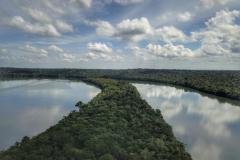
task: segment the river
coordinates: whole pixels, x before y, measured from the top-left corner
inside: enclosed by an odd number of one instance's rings
[[[98,88],[88,85],[82,82],[76,82],[64,80],[13,80],[11,81],[0,81],[0,150],[5,149],[16,142],[21,140],[23,136],[29,136],[31,137],[40,133],[56,123],[71,112],[76,109],[74,106],[80,100],[86,103],[99,93],[100,91]]]
[[[183,88],[177,88],[172,86],[151,84],[132,83],[138,90],[143,98],[155,109],[160,109],[165,120],[170,124],[177,139],[184,143],[188,152],[189,152],[194,160],[240,160],[240,106],[238,102],[201,93],[191,90],[187,90]]]

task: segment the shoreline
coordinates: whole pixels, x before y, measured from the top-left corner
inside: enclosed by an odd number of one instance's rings
[[[0,158],[4,160],[7,159],[17,160],[21,157],[26,160],[29,157],[36,157],[43,159],[49,157],[56,158],[65,157],[89,159],[100,158],[103,156],[109,155],[116,159],[120,157],[132,160],[138,159],[143,157],[143,154],[149,153],[145,156],[149,156],[149,159],[168,159],[191,160],[191,156],[184,150],[185,146],[174,137],[171,126],[166,123],[161,114],[161,110],[154,110],[146,101],[142,99],[136,88],[127,82],[99,78],[97,79],[86,79],[83,81],[98,86],[101,90],[101,92],[86,104],[82,104],[79,111],[74,111],[47,130],[32,138],[24,137],[21,142],[17,142],[15,145],[4,151],[0,151]],[[105,146],[100,148],[100,154],[95,145],[102,142]],[[99,139],[94,141],[93,146],[89,146],[88,143],[95,137],[99,137]],[[58,148],[54,147],[56,143],[62,147]],[[117,150],[111,150],[116,147],[117,144]],[[53,150],[50,152],[47,150]]]
[[[220,97],[227,98],[233,100],[240,101],[240,71],[208,71],[178,70],[144,70],[140,69],[132,70],[99,70],[91,69],[93,70],[83,69],[32,69],[10,68],[0,68],[0,79],[15,79],[28,78],[44,79],[42,78],[51,79],[55,79],[78,80],[83,80],[89,78],[106,78],[118,80],[131,81],[136,81],[141,82],[162,84],[171,85],[178,87],[188,88],[196,91]],[[232,80],[234,76],[234,81]]]

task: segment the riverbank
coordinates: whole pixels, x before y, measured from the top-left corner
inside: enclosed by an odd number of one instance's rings
[[[0,159],[5,160],[9,159],[14,160],[18,160],[22,159],[26,160],[53,159],[82,159],[121,160],[129,159],[134,160],[149,160],[166,159],[171,160],[175,159],[184,160],[190,160],[191,158],[189,154],[185,152],[184,145],[176,140],[169,125],[164,121],[159,110],[152,109],[140,96],[136,88],[126,82],[104,79],[91,79],[86,81],[97,86],[103,91],[86,104],[82,104],[79,111],[71,113],[57,124],[36,137],[30,138],[26,137],[20,142],[0,154]]]
[[[208,71],[180,70],[169,70],[147,69],[137,69],[117,70],[79,69],[36,69],[14,68],[0,68],[0,78],[19,78],[23,77],[28,78],[49,78],[74,79],[97,78],[109,78],[121,80],[128,80],[147,82],[162,83],[169,84],[186,87],[217,96],[238,100],[240,100],[240,71]]]

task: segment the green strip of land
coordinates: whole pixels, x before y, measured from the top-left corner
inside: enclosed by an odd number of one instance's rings
[[[84,80],[95,85],[102,89],[102,92],[92,99],[88,104],[78,103],[79,111],[75,111],[71,113],[57,124],[39,135],[32,138],[24,137],[21,142],[14,145],[7,150],[0,153],[0,160],[161,160],[190,160],[191,158],[189,154],[185,152],[184,145],[178,141],[174,136],[171,128],[164,120],[159,110],[152,109],[140,96],[136,88],[126,82],[106,79],[89,79]]]
[[[32,138],[24,137],[22,141],[9,148],[9,149],[0,153],[0,160],[100,160],[190,160],[191,158],[189,154],[185,152],[184,145],[176,140],[169,125],[163,119],[159,110],[152,109],[139,95],[135,87],[126,82],[118,81],[121,80],[133,80],[149,82],[165,83],[187,87],[215,95],[233,99],[240,100],[240,71],[202,71],[180,70],[162,70],[144,69],[122,70],[96,70],[74,69],[38,69],[0,68],[0,79],[22,79],[31,78],[66,79],[81,80],[96,85],[103,91],[87,104],[78,103],[79,111],[71,113],[57,124],[41,134]]]
[[[170,70],[148,69],[139,69],[117,70],[113,70],[83,69],[35,69],[13,68],[0,68],[0,78],[8,77],[13,78],[17,77],[18,78],[22,77],[23,78],[63,78],[67,79],[71,78],[75,79],[92,78],[108,78],[124,80],[132,80],[150,82],[160,83],[164,83],[187,87],[200,91],[211,94],[219,96],[233,99],[240,100],[240,71],[221,71],[181,70]]]

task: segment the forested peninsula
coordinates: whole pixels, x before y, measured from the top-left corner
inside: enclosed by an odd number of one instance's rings
[[[184,145],[175,138],[171,128],[164,120],[161,114],[160,110],[154,110],[148,105],[146,101],[142,99],[135,87],[126,82],[114,80],[98,78],[92,79],[84,79],[84,81],[95,85],[103,91],[86,104],[79,102],[76,105],[80,110],[71,112],[68,116],[63,118],[59,123],[51,127],[44,132],[32,138],[24,137],[21,142],[18,142],[7,150],[0,153],[0,159],[3,160],[84,160],[169,160],[191,160],[190,155],[184,150]]]
[[[128,81],[137,81],[161,83],[171,84],[190,88],[215,95],[237,100],[240,100],[240,71],[203,71],[181,70],[165,70],[143,69],[115,70],[79,69],[36,69],[14,68],[0,68],[0,80],[27,79],[59,79],[80,80],[100,88],[102,91],[87,104],[79,102],[76,105],[80,110],[71,112],[68,116],[64,117],[59,123],[51,127],[44,132],[32,138],[25,137],[7,150],[0,152],[0,159],[5,160],[101,160],[190,160],[191,156],[185,151],[184,145],[175,138],[171,128],[164,120],[161,114],[160,110],[154,110],[140,96],[135,87],[131,85]]]

